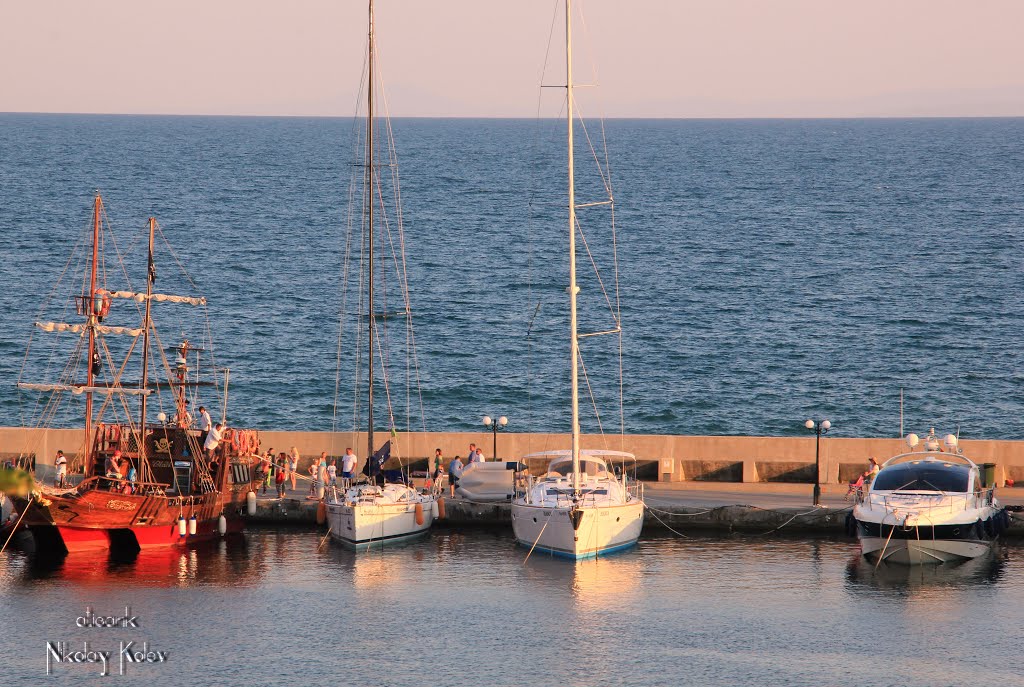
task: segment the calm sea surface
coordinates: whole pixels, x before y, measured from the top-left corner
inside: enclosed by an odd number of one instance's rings
[[[0,624],[3,684],[296,685],[476,686],[481,685],[612,685],[941,687],[980,684],[1004,687],[1023,685],[1018,661],[1024,593],[1024,551],[1018,546],[958,567],[873,567],[862,562],[852,541],[773,538],[644,538],[636,549],[610,558],[576,564],[535,555],[529,560],[508,534],[438,530],[422,543],[359,556],[328,543],[318,550],[321,533],[267,529],[248,532],[244,539],[178,552],[149,552],[120,561],[68,558],[61,564],[40,564],[18,551],[0,555]],[[44,677],[47,641],[118,651],[120,641],[148,642],[151,650],[168,652],[167,664],[127,666],[127,674],[98,680],[98,666],[55,664],[52,678]],[[90,607],[99,615],[122,615],[126,604],[139,620],[139,629],[78,628],[75,621]]]
[[[899,432],[899,389],[905,387],[907,430],[961,431],[964,437],[1024,439],[1024,379],[1019,332],[1024,331],[1024,120],[1020,119],[939,120],[609,121],[607,127],[616,209],[624,334],[625,430],[639,433],[794,435],[807,417],[829,417],[840,436],[895,435]],[[352,122],[333,119],[7,115],[0,119],[0,425],[31,423],[32,397],[14,391],[40,304],[89,224],[93,190],[103,191],[109,217],[135,274],[145,267],[139,241],[152,214],[208,300],[217,364],[231,366],[232,423],[268,429],[331,429],[334,403],[340,263],[345,230]],[[426,411],[412,429],[468,430],[486,413],[508,415],[514,431],[564,431],[568,427],[562,136],[558,123],[514,120],[399,120],[393,122],[402,176],[409,275]],[[617,429],[613,354],[590,339],[583,350],[606,428]],[[592,172],[581,162],[580,202],[599,200]],[[161,254],[159,289],[171,291],[172,260]],[[48,362],[32,357],[23,379],[37,382]],[[595,228],[591,247],[599,258],[609,258],[609,244]],[[585,225],[600,226],[608,210],[586,210]],[[603,329],[609,323],[586,311],[584,328]],[[581,294],[588,304],[601,300],[592,279]],[[351,411],[342,408],[340,430],[351,427]],[[597,429],[593,418],[584,416],[584,431]]]

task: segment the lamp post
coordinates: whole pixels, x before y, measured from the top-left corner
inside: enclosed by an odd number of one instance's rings
[[[496,452],[496,442],[497,432],[506,428],[509,419],[505,416],[501,416],[493,420],[490,416],[483,416],[482,421],[483,425],[488,428],[491,429],[493,437],[493,446],[492,459],[497,461]]]
[[[813,506],[820,506],[821,485],[820,487],[820,443],[821,435],[827,433],[831,427],[831,422],[827,419],[816,422],[809,418],[804,424],[806,428],[814,431],[816,435],[815,483],[813,493]]]

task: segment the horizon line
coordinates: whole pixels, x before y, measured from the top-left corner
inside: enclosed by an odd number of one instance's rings
[[[626,120],[703,121],[730,121],[829,120],[909,120],[990,119],[1024,119],[1024,114],[1009,114],[933,115],[929,114],[911,115],[762,115],[740,116],[674,116],[642,115],[587,117],[582,119]],[[84,116],[135,117],[182,117],[272,119],[336,119],[340,120],[365,119],[365,115],[285,114],[165,113],[115,112],[20,111],[0,111],[0,116],[15,115]],[[562,121],[565,117],[499,115],[391,115],[387,119],[467,119],[520,120],[543,120]]]

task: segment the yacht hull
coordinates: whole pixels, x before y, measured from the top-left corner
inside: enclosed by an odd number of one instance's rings
[[[620,505],[582,507],[577,511],[582,513],[578,528],[574,528],[571,516],[571,507],[547,507],[517,503],[512,503],[512,524],[517,543],[536,552],[541,552],[560,557],[577,560],[602,556],[626,549],[636,544],[642,528],[644,508],[642,501]]]
[[[332,538],[347,548],[359,550],[388,546],[410,541],[426,535],[433,522],[433,502],[421,503],[421,522],[417,523],[416,503],[387,504],[327,504],[327,520]]]
[[[934,564],[961,561],[976,558],[990,552],[994,542],[990,540],[963,539],[951,540],[888,539],[880,537],[861,537],[860,541],[863,555],[874,560],[909,565]]]

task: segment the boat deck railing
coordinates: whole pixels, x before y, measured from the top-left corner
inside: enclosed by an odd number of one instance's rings
[[[874,494],[858,490],[855,502],[869,506],[879,505],[888,511],[906,507],[911,504],[920,504],[926,501],[932,501],[926,506],[933,511],[944,511],[953,512],[971,510],[993,505],[995,500],[995,487],[970,494],[953,494],[940,492],[930,493],[912,492],[883,494]]]
[[[90,491],[108,491],[118,493],[124,493],[126,487],[130,489],[130,493],[138,495],[166,495],[166,490],[170,485],[162,483],[143,482],[133,481],[127,479],[102,476],[93,476],[81,482],[76,489],[80,495]]]

